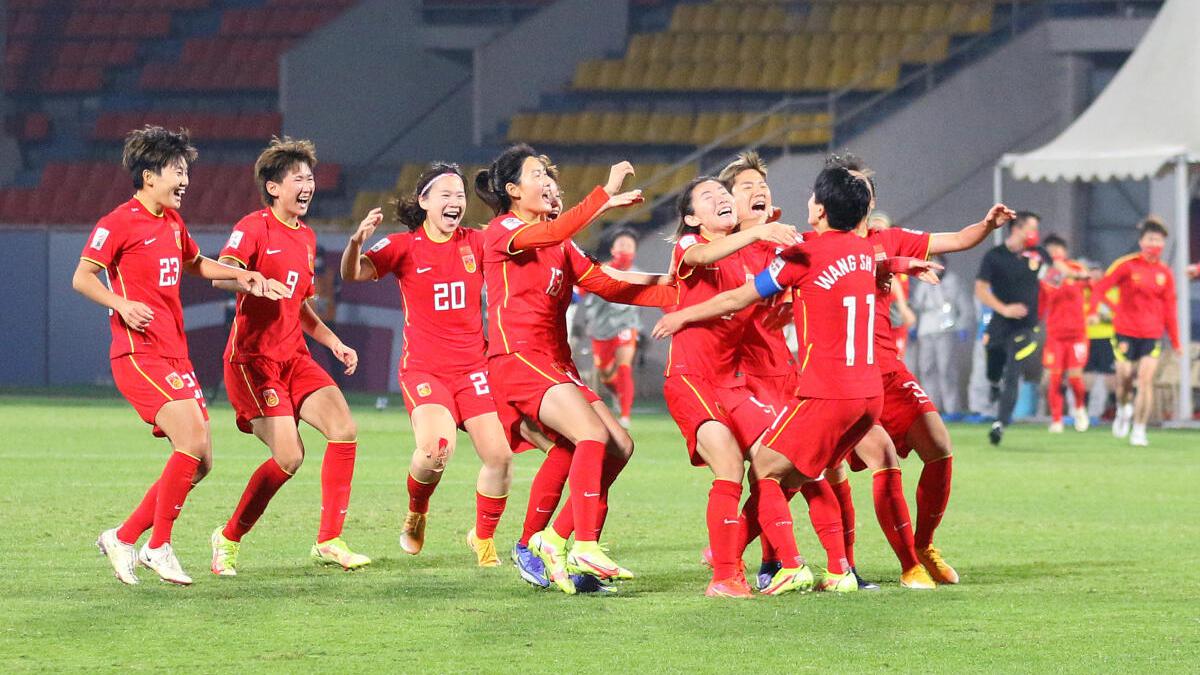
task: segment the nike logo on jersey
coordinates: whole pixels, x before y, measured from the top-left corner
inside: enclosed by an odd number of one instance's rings
[[[429,271],[432,270],[432,267],[426,267],[422,268],[417,268],[416,271],[417,274],[421,274]]]
[[[732,519],[723,519],[723,523],[729,525],[727,524],[737,525],[739,521],[735,519],[731,520]]]
[[[281,252],[283,250],[281,249],[266,249],[266,254],[269,255],[273,255]]]
[[[143,241],[144,245],[149,245],[156,241],[156,237],[152,238],[150,238]]]
[[[594,493],[590,493],[585,491],[583,494],[584,498],[598,497],[600,493],[596,492]]]

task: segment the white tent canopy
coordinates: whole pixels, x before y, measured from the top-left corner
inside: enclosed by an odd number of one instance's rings
[[[999,201],[1004,168],[1019,180],[1057,180],[1098,181],[1151,178],[1172,167],[1175,172],[1174,267],[1179,296],[1178,307],[1181,338],[1184,348],[1181,362],[1177,420],[1184,421],[1192,418],[1192,400],[1190,384],[1190,309],[1186,267],[1188,263],[1189,164],[1200,162],[1200,41],[1196,32],[1200,26],[1200,0],[1167,0],[1138,46],[1108,86],[1076,121],[1049,144],[1028,153],[1004,155],[996,168],[996,196]]]

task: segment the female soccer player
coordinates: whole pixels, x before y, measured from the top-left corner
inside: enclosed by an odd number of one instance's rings
[[[1086,390],[1083,378],[1083,369],[1088,360],[1089,344],[1087,337],[1087,298],[1085,294],[1090,290],[1090,274],[1082,264],[1068,259],[1067,241],[1056,235],[1049,235],[1042,244],[1056,264],[1066,265],[1070,272],[1064,273],[1056,267],[1050,269],[1040,281],[1039,311],[1044,318],[1046,326],[1046,342],[1043,355],[1043,364],[1049,374],[1047,400],[1052,421],[1049,428],[1050,433],[1063,433],[1063,382],[1064,370],[1075,399],[1074,426],[1077,431],[1084,432],[1089,428],[1089,419],[1085,405]]]
[[[673,289],[667,286],[622,283],[585,256],[569,239],[604,211],[641,202],[640,191],[617,193],[622,183],[634,170],[626,161],[613,167],[606,187],[594,189],[580,204],[552,220],[553,186],[547,166],[531,147],[521,144],[508,149],[475,178],[475,191],[497,213],[485,233],[484,271],[488,301],[488,356],[496,403],[511,444],[518,443],[521,417],[532,420],[573,446],[569,479],[575,543],[564,561],[565,540],[550,527],[530,538],[529,549],[544,561],[549,577],[567,594],[576,590],[566,574],[566,564],[599,578],[616,578],[623,570],[597,545],[602,495],[626,459],[606,450],[613,436],[583,392],[584,387],[567,363],[565,314],[574,283],[607,299],[632,304],[664,305],[673,300]]]
[[[640,322],[638,309],[634,306],[611,303],[589,294],[585,300],[587,332],[592,342],[594,364],[598,379],[617,396],[620,414],[619,423],[629,429],[631,410],[635,392],[632,366],[636,353]],[[618,270],[632,270],[637,250],[637,238],[633,231],[623,228],[614,234],[611,241],[609,266]]]
[[[90,300],[109,309],[112,340],[110,353],[115,385],[157,436],[169,438],[173,451],[159,479],[149,489],[138,506],[120,527],[102,532],[96,542],[122,583],[138,584],[134,566],[140,562],[168,582],[183,585],[193,583],[180,564],[170,544],[172,528],[189,492],[212,468],[211,441],[206,404],[188,355],[179,290],[181,271],[207,279],[233,281],[243,291],[272,301],[281,297],[280,288],[268,285],[262,274],[233,268],[203,257],[178,213],[188,182],[188,168],[198,155],[185,131],[170,132],[160,127],[148,126],[127,135],[121,163],[130,173],[136,194],[96,223],[72,278],[73,288]],[[149,541],[136,553],[133,547],[140,535],[153,527]],[[101,271],[106,272],[111,289],[98,278]]]
[[[409,507],[400,538],[401,549],[414,556],[423,549],[430,500],[456,447],[456,427],[468,432],[482,463],[477,480],[475,525],[465,537],[481,568],[500,565],[494,542],[494,531],[505,508],[511,477],[512,453],[499,420],[488,379],[482,322],[483,232],[461,225],[467,202],[464,179],[458,165],[435,162],[418,179],[414,192],[397,201],[396,216],[407,232],[390,234],[362,254],[362,246],[372,236],[379,222],[377,211],[364,220],[348,243],[342,258],[342,277],[348,281],[377,280],[391,273],[397,280],[405,315],[404,350],[400,363],[399,380],[416,441],[407,481]]]
[[[356,372],[358,357],[319,318],[309,301],[314,294],[316,235],[300,218],[306,215],[315,191],[313,171],[317,160],[312,142],[285,138],[272,140],[255,162],[255,175],[264,208],[244,216],[234,228],[219,257],[222,262],[261,273],[286,287],[286,298],[275,304],[244,295],[238,298],[235,319],[225,353],[224,380],[240,431],[253,434],[266,445],[272,455],[255,470],[229,520],[211,533],[212,572],[220,576],[236,576],[241,541],[259,519],[276,493],[300,468],[306,451],[298,430],[299,419],[309,423],[327,439],[321,470],[322,504],[319,529],[310,553],[314,561],[354,570],[370,563],[369,557],[353,552],[341,538],[350,496],[357,444],[356,427],[343,394],[330,376],[314,361],[303,338],[306,333],[330,350],[344,366],[347,376]],[[216,287],[234,290],[227,282],[215,282]]]

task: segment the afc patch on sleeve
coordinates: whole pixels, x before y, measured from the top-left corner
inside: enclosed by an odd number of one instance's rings
[[[518,228],[526,224],[522,220],[516,217],[510,217],[501,221],[501,225],[510,231]]]
[[[90,248],[97,250],[101,250],[110,233],[108,229],[101,227],[97,227],[90,243]]]
[[[678,243],[679,246],[683,251],[698,243],[699,241],[698,237],[693,234],[688,234],[681,238]]]
[[[927,234],[923,231],[907,228],[900,228],[905,232],[915,235],[922,236]]]
[[[778,283],[778,277],[780,273],[784,268],[786,264],[785,260],[781,257],[777,256],[772,261],[768,268],[771,278]]]
[[[230,236],[226,245],[229,248],[237,249],[242,241],[244,232],[240,230],[235,230]]]
[[[384,238],[379,241],[372,246],[369,251],[373,253],[381,250],[391,243],[389,238]]]

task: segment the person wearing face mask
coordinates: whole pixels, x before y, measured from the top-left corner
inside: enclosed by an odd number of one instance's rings
[[[588,294],[584,301],[585,319],[588,335],[592,342],[594,364],[599,379],[617,398],[620,414],[619,423],[626,428],[630,427],[630,415],[635,392],[632,371],[632,364],[636,354],[638,335],[640,328],[639,309],[634,306],[608,302],[593,294]],[[614,234],[611,241],[609,266],[619,270],[632,270],[637,248],[637,237],[631,230],[623,229]]]
[[[1041,280],[1039,306],[1046,325],[1046,344],[1044,350],[1043,365],[1049,373],[1047,400],[1052,421],[1049,427],[1050,433],[1062,433],[1064,401],[1062,390],[1064,371],[1074,396],[1075,406],[1073,414],[1075,430],[1082,432],[1089,428],[1089,419],[1085,404],[1086,391],[1082,371],[1088,360],[1089,342],[1087,337],[1086,296],[1090,291],[1090,276],[1086,268],[1078,262],[1069,259],[1066,241],[1057,235],[1050,235],[1045,242],[1045,247],[1055,265]],[[1064,273],[1059,264],[1068,268]]]
[[[1039,382],[1042,374],[1041,352],[1043,337],[1038,321],[1039,280],[1051,264],[1050,256],[1039,244],[1040,215],[1022,210],[1008,224],[1008,234],[1005,240],[985,254],[976,278],[975,293],[977,299],[995,312],[985,335],[987,351],[987,372],[994,398],[999,398],[998,419],[993,423],[988,436],[992,445],[1000,445],[1005,427],[1011,424],[1021,378]]]
[[[1114,322],[1115,335],[1112,339],[1116,361],[1116,390],[1118,409],[1112,428],[1113,435],[1120,438],[1128,436],[1131,446],[1148,446],[1146,427],[1153,405],[1153,382],[1161,351],[1162,334],[1166,333],[1174,350],[1180,351],[1176,310],[1176,293],[1174,277],[1170,268],[1162,259],[1168,233],[1164,224],[1155,217],[1148,217],[1138,225],[1140,251],[1120,258],[1111,265],[1102,279],[1095,284],[1093,297],[1103,297],[1111,287],[1119,290],[1119,299],[1114,309]]]

